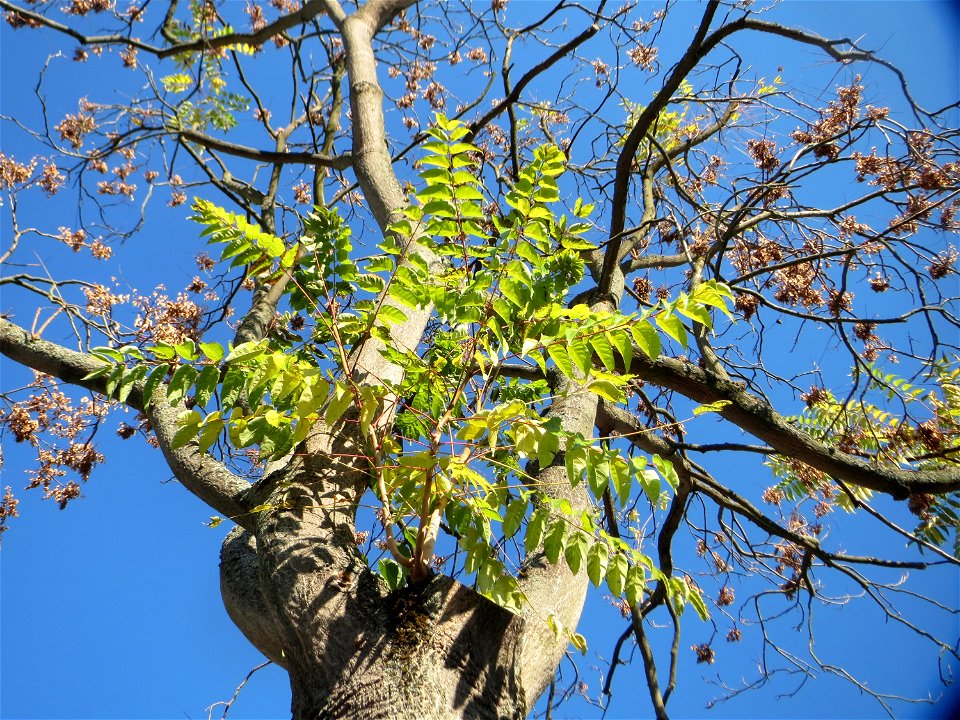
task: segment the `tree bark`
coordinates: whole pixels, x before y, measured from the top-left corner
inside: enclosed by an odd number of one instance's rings
[[[356,547],[352,502],[344,502],[344,487],[360,491],[363,474],[320,459],[327,454],[315,446],[307,459],[297,459],[281,473],[267,499],[287,506],[258,513],[254,534],[237,528],[226,538],[221,555],[221,587],[226,608],[232,619],[258,649],[289,671],[292,694],[292,716],[295,720],[325,718],[395,718],[409,714],[426,718],[523,718],[529,710],[519,663],[527,621],[448,577],[439,575],[391,594]],[[332,451],[343,441],[343,434],[327,436]]]

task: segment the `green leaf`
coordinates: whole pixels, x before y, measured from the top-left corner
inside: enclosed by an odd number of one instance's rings
[[[199,430],[203,417],[197,410],[191,410],[178,418],[179,429],[175,433],[171,443],[171,449],[176,450],[183,447],[196,436]]]
[[[117,399],[121,402],[125,402],[131,391],[136,384],[143,379],[149,369],[147,365],[139,364],[128,372],[124,373],[117,390]]]
[[[555,518],[550,525],[548,530],[544,538],[544,551],[547,558],[550,563],[555,564],[558,560],[563,549],[567,523],[565,518]]]
[[[389,590],[394,591],[402,588],[404,577],[404,572],[402,567],[395,561],[391,559],[381,559],[378,563],[378,571],[380,575],[384,580]]]
[[[175,345],[175,350],[180,357],[189,362],[195,361],[199,356],[195,343],[191,339]]]
[[[707,308],[686,296],[678,300],[682,300],[676,304],[676,310],[685,316],[703,325],[708,328],[712,328],[712,319]]]
[[[661,349],[661,344],[659,335],[648,320],[640,320],[630,326],[630,330],[634,341],[645,355],[651,359],[655,359],[660,355]]]
[[[584,472],[588,467],[588,458],[586,449],[575,440],[568,444],[564,457],[565,465],[569,482],[573,488],[581,481]]]
[[[366,267],[367,272],[370,273],[389,272],[393,270],[394,264],[393,259],[388,256],[382,255],[369,258]]]
[[[333,393],[330,397],[328,404],[324,412],[324,420],[326,424],[332,427],[340,418],[349,407],[353,401],[353,394],[348,385],[338,382]]]
[[[357,277],[356,283],[358,288],[362,291],[377,294],[382,291],[385,286],[385,280],[377,275],[369,274],[364,274]]]
[[[657,315],[655,319],[656,323],[667,335],[673,339],[683,347],[687,345],[687,332],[681,320],[671,313],[664,312]]]
[[[592,452],[587,454],[585,463],[586,467],[588,485],[595,498],[601,498],[609,482],[608,466],[606,460],[596,453]]]
[[[586,375],[592,366],[592,353],[590,348],[584,339],[579,337],[574,337],[567,345],[567,349],[570,357],[579,369]]]
[[[530,298],[530,289],[525,285],[506,277],[502,277],[500,283],[500,290],[505,297],[515,306],[519,308],[524,308],[527,304]]]
[[[538,548],[541,542],[549,515],[549,511],[545,508],[540,507],[534,511],[528,523],[526,534],[524,540],[524,546],[527,553],[532,553]]]
[[[610,332],[608,336],[609,340],[617,349],[624,361],[624,367],[628,373],[631,366],[633,354],[633,346],[630,334],[627,330],[619,328]]]
[[[630,497],[632,489],[632,477],[626,464],[621,457],[617,456],[610,461],[610,472],[613,483],[613,488],[620,502],[621,507],[624,507]]]
[[[114,366],[105,383],[105,394],[109,397],[113,397],[116,389],[126,369],[125,365],[119,364]]]
[[[242,343],[234,348],[226,358],[225,362],[230,363],[237,363],[257,357],[265,352],[266,348],[266,338],[258,341],[250,341]]]
[[[675,469],[672,463],[658,455],[655,454],[650,457],[653,463],[661,475],[675,491],[679,484],[679,478]]]
[[[709,617],[709,611],[701,593],[696,590],[692,590],[689,594],[688,598],[690,603],[694,608],[701,620],[706,621]]]
[[[156,358],[160,360],[172,360],[176,355],[176,351],[174,347],[166,343],[160,342],[150,350]]]
[[[547,347],[547,352],[549,356],[564,375],[573,379],[573,367],[569,356],[566,349],[560,343],[553,343]]]
[[[219,343],[213,342],[204,342],[200,344],[200,348],[204,355],[213,363],[217,363],[224,357],[224,349]]]
[[[570,235],[565,235],[560,241],[562,248],[575,251],[594,250],[598,248],[596,244],[580,238]]]
[[[621,552],[616,552],[610,560],[608,566],[606,576],[607,583],[613,596],[618,597],[622,596],[627,573],[629,568],[629,564],[627,559]]]
[[[660,501],[660,480],[658,474],[649,469],[645,469],[646,463],[646,458],[642,456],[635,456],[630,459],[630,464],[631,470],[638,480],[652,506],[657,507]]]
[[[121,363],[124,361],[123,353],[113,348],[106,347],[99,347],[91,349],[91,354],[112,364]]]
[[[612,347],[606,336],[602,334],[596,334],[589,337],[589,342],[600,359],[606,369],[612,373],[615,369],[615,361]]]
[[[247,374],[245,370],[237,365],[230,365],[224,378],[221,389],[221,401],[224,408],[230,408],[235,407],[240,398]]]
[[[604,542],[595,541],[590,547],[587,554],[587,574],[590,581],[595,587],[599,587],[603,580],[606,574],[609,561],[607,544]]]
[[[103,364],[83,377],[82,380],[88,380],[97,378],[103,376],[109,372],[114,368],[113,364]]]
[[[732,404],[732,401],[728,400],[719,400],[711,403],[701,405],[693,409],[693,415],[698,416],[707,413],[720,412],[726,407]]]
[[[634,565],[627,571],[624,590],[626,599],[631,606],[635,606],[639,604],[643,597],[643,591],[645,587],[645,579],[642,566]]]
[[[624,393],[621,387],[610,380],[606,379],[592,379],[587,385],[587,389],[600,396],[615,403],[624,401]]]
[[[359,424],[363,435],[366,436],[380,408],[379,398],[374,387],[365,385],[360,388],[360,402]]]
[[[218,367],[214,365],[206,365],[200,372],[196,380],[196,384],[195,399],[197,406],[201,408],[205,406],[216,389],[219,382],[220,375],[220,371]]]
[[[198,447],[201,452],[206,452],[216,441],[219,437],[224,427],[224,421],[219,417],[212,420],[208,418],[204,425],[203,429],[198,438]]]
[[[514,536],[520,528],[522,521],[525,516],[528,504],[526,500],[522,499],[514,499],[508,504],[502,526],[502,531],[505,538],[508,539]]]
[[[149,405],[152,401],[154,393],[166,376],[169,370],[169,366],[165,364],[160,364],[153,369],[147,379],[144,388],[143,400],[144,406]]]
[[[577,529],[567,541],[564,551],[564,557],[572,573],[577,574],[580,570],[587,555],[590,544],[587,534]]]
[[[396,307],[391,305],[382,305],[379,310],[378,315],[378,319],[389,324],[397,324],[405,322],[407,320],[407,316],[403,311]]]
[[[175,372],[167,388],[167,397],[168,401],[171,405],[175,405],[181,402],[184,398],[197,375],[197,371],[191,365],[181,365]]]

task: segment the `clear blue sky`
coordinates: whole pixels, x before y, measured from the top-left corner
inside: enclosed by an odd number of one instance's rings
[[[22,519],[12,521],[0,552],[0,716],[5,718],[206,718],[209,704],[228,699],[248,671],[263,660],[227,619],[219,598],[217,556],[227,526],[210,529],[204,525],[211,512],[174,482],[158,453],[134,439],[124,443],[104,436],[102,449],[108,459],[84,488],[84,497],[62,512],[33,493],[20,492]],[[958,14],[952,3],[904,2],[787,2],[772,16],[829,35],[858,37],[906,71],[918,100],[933,107],[958,97]],[[674,718],[880,717],[879,708],[849,685],[830,679],[807,685],[795,697],[778,699],[776,694],[793,690],[797,682],[790,678],[707,711],[704,704],[721,691],[704,681],[722,673],[729,682],[752,675],[751,649],[745,646],[727,650],[723,663],[685,669],[671,708]],[[876,613],[859,603],[823,619],[816,643],[870,678],[874,687],[908,694],[939,691],[934,652],[888,625],[878,625]],[[177,221],[188,213],[159,209],[140,236],[116,251],[115,273],[122,284],[151,290],[159,267],[173,292],[193,276],[196,229]],[[4,24],[0,40],[0,113],[15,116],[29,97],[44,51],[73,46],[48,32],[12,31]],[[289,692],[284,671],[270,666],[254,676],[231,711],[231,718],[289,718]],[[805,73],[821,73],[825,63],[821,54],[764,39],[760,53],[752,42],[739,43],[760,76],[771,77],[777,64],[787,64],[786,82],[805,83]],[[596,595],[588,603],[580,629],[592,644],[581,670],[594,691],[601,684],[594,653],[607,658],[624,622]],[[651,712],[638,657],[632,666],[621,668],[610,718],[649,717]],[[2,484],[22,489],[29,454],[5,441]],[[11,294],[0,298],[0,312],[14,312],[19,323],[30,325],[34,309],[31,299]],[[949,605],[958,606],[958,575],[953,570],[928,579]],[[56,251],[50,242],[35,249],[54,274],[68,271],[75,258]],[[51,229],[75,223],[76,209],[64,200],[48,204]],[[27,376],[4,360],[2,368],[2,389],[21,386]],[[892,77],[881,68],[863,68],[867,84],[890,90]],[[562,717],[599,717],[599,710],[574,700],[562,710]],[[703,641],[698,619],[685,618],[682,647]],[[51,90],[77,95],[69,66],[63,76],[51,75]],[[17,154],[24,137],[3,125],[2,152]],[[945,717],[942,708],[903,708],[903,716]],[[844,523],[852,544],[864,544],[865,526]],[[108,99],[110,91],[92,84],[84,91],[93,99]],[[937,628],[946,638],[960,636],[955,620]],[[121,418],[117,417],[101,431],[107,436]],[[8,231],[6,208],[0,231]],[[665,46],[660,61],[671,62]],[[681,11],[697,12],[686,3]]]

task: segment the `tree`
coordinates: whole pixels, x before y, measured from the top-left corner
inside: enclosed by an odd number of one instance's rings
[[[858,44],[781,25],[753,8],[707,2],[688,33],[671,5],[642,19],[634,7],[558,5],[510,12],[506,4],[427,7],[385,0],[354,7],[327,0],[238,7],[207,2],[156,8],[74,0],[63,8],[1,1],[9,26],[73,41],[77,62],[106,64],[114,51],[136,80],[109,98],[79,97],[78,110],[54,116],[43,86],[62,58],[51,57],[38,84],[42,123],[10,117],[44,152],[30,159],[3,154],[6,290],[41,300],[31,327],[0,319],[0,353],[39,374],[30,386],[4,394],[3,433],[37,452],[33,485],[64,508],[80,494],[80,485],[103,459],[92,440],[111,408],[125,405],[141,414],[117,432],[157,445],[180,484],[212,508],[211,525],[234,522],[220,555],[223,603],[246,638],[290,675],[294,717],[525,716],[552,682],[566,650],[586,648],[576,629],[589,586],[608,594],[629,624],[612,648],[604,694],[635,643],[654,713],[665,718],[681,655],[713,663],[719,638],[681,648],[680,629],[697,613],[728,643],[751,631],[788,672],[848,674],[841,666],[797,655],[766,629],[773,618],[836,602],[829,588],[846,583],[952,660],[957,647],[904,617],[892,601],[912,588],[885,581],[883,573],[957,564],[958,382],[952,234],[960,201],[954,105],[921,108],[902,80],[900,110],[867,102],[858,67],[898,70]],[[187,206],[196,229],[212,246],[184,293],[141,295],[97,277],[57,277],[13,265],[44,238],[104,260]],[[825,100],[748,69],[737,49],[753,37],[811,48],[837,64],[843,78]],[[909,544],[893,556],[860,552],[842,529],[868,518]],[[25,216],[31,195],[76,196],[75,223]],[[760,457],[773,481],[741,483],[726,470],[733,456]],[[672,628],[671,646],[659,657],[651,640],[655,622]],[[0,508],[4,524],[18,511],[12,488]],[[93,393],[74,401],[60,391],[63,382]],[[818,327],[817,351],[784,353],[808,343]]]

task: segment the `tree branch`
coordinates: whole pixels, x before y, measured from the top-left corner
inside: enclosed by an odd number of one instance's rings
[[[778,453],[798,460],[843,481],[902,499],[916,493],[940,494],[960,489],[960,467],[938,470],[906,470],[895,467],[883,467],[844,453],[817,440],[802,430],[792,425],[764,400],[751,394],[740,384],[710,376],[699,368],[672,358],[660,357],[653,361],[636,348],[630,372],[647,381],[678,392],[697,402],[708,403],[726,400],[730,403],[720,411],[720,415],[768,444]]]
[[[0,0],[0,8],[16,13],[73,38],[83,45],[129,45],[162,59],[185,53],[210,51],[235,45],[260,46],[271,38],[324,12],[324,0],[309,0],[299,10],[280,17],[255,32],[249,33],[231,33],[216,37],[202,38],[191,42],[176,44],[163,48],[145,43],[135,38],[125,37],[121,35],[85,35],[66,25],[53,20],[41,14],[24,9],[5,0]]]
[[[252,521],[246,514],[249,509],[245,499],[251,484],[235,475],[222,464],[210,456],[199,452],[193,443],[174,451],[171,447],[180,409],[169,406],[162,392],[157,393],[149,407],[144,407],[141,383],[131,391],[125,403],[136,410],[145,412],[152,425],[164,456],[180,482],[191,492],[215,510],[246,528],[252,527]],[[59,345],[32,336],[29,332],[4,319],[0,319],[0,353],[22,365],[55,377],[64,382],[104,395],[106,377],[83,379],[88,375],[103,367],[104,363],[90,355],[70,350]]]
[[[184,140],[201,145],[210,150],[216,150],[231,155],[260,162],[276,164],[296,164],[330,168],[340,170],[350,167],[352,160],[349,154],[330,156],[311,152],[277,151],[258,149],[234,143],[189,129],[177,130],[175,135]]]

